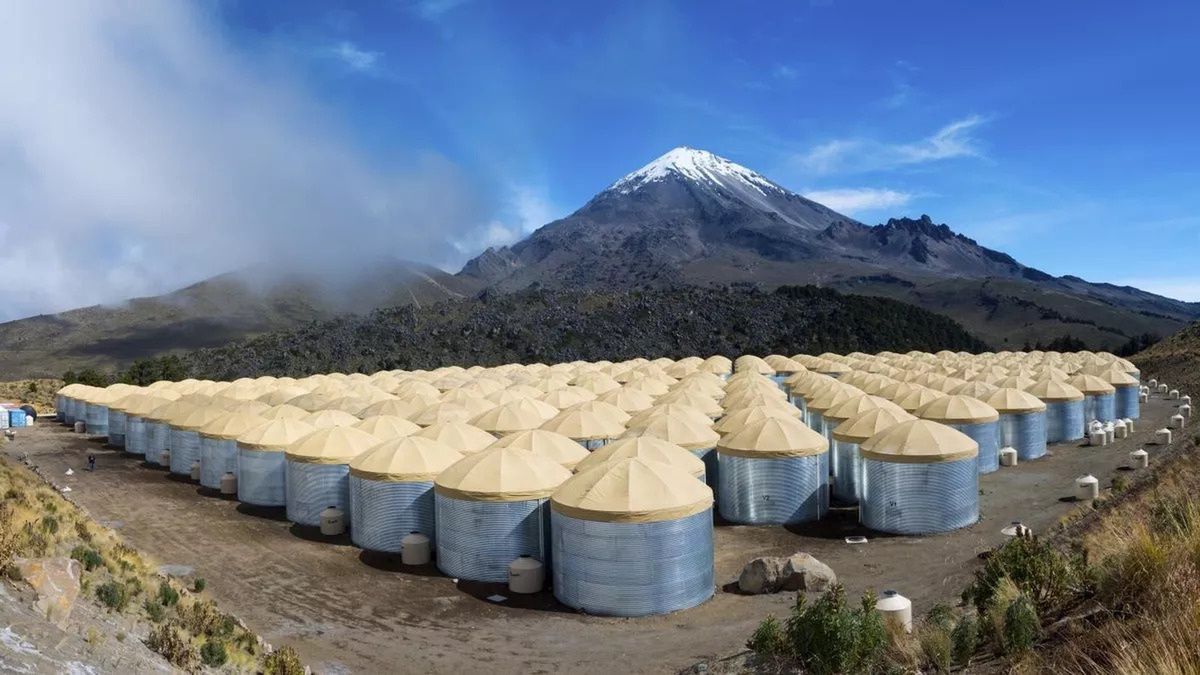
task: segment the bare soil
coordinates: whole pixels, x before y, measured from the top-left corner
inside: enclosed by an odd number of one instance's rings
[[[140,459],[76,435],[49,420],[20,433],[2,451],[15,457],[23,454],[56,484],[72,487],[71,497],[100,521],[115,528],[135,547],[163,563],[193,567],[221,606],[241,618],[273,645],[293,645],[316,672],[478,671],[482,666],[493,672],[670,672],[735,653],[766,614],[784,615],[795,599],[791,594],[744,596],[736,593],[736,578],[743,565],[753,557],[807,551],[832,567],[851,594],[892,588],[912,599],[919,614],[937,602],[954,602],[979,564],[978,555],[1003,542],[1001,528],[1016,519],[1044,533],[1078,505],[1072,499],[1074,477],[1090,472],[1109,487],[1113,477],[1127,475],[1128,452],[1143,446],[1154,457],[1165,449],[1153,444],[1153,430],[1165,425],[1176,405],[1156,398],[1147,405],[1132,437],[1100,449],[1068,444],[1053,446],[1051,456],[981,477],[982,521],[969,528],[937,537],[884,536],[858,527],[854,508],[835,509],[822,523],[791,528],[717,525],[716,538],[718,588],[713,599],[699,607],[665,616],[636,619],[585,617],[557,603],[551,594],[513,596],[503,586],[458,582],[441,576],[435,569],[402,568],[395,559],[363,553],[344,538],[332,541],[286,522],[281,509],[253,509],[145,465]],[[870,538],[866,545],[847,545],[843,538],[858,533]],[[83,471],[88,453],[97,455],[97,471]],[[497,604],[486,599],[496,593],[508,598]]]

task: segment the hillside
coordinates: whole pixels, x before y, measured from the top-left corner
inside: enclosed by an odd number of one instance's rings
[[[1143,380],[1155,377],[1165,381],[1194,397],[1200,394],[1200,321],[1131,357],[1131,359],[1143,373]]]
[[[471,282],[428,266],[400,261],[391,261],[368,266],[331,284],[327,279],[291,275],[280,278],[256,278],[246,274],[225,274],[162,296],[134,299],[117,306],[95,306],[0,324],[0,379],[59,377],[65,370],[92,367],[112,370],[136,359],[221,345],[265,332],[290,329],[314,320],[328,319],[346,313],[364,313],[376,308],[408,304],[425,304],[467,295],[477,290]]]
[[[811,287],[782,287],[771,293],[751,289],[683,288],[595,293],[534,289],[508,294],[484,293],[479,299],[450,301],[427,307],[406,306],[377,311],[365,317],[346,317],[306,326],[294,331],[268,334],[220,348],[198,350],[183,358],[191,376],[225,380],[265,374],[277,375],[428,368],[452,364],[489,366],[512,362],[554,362],[700,354],[784,353],[836,351],[979,350],[984,345],[949,319],[908,305],[884,299],[848,295]]]
[[[512,246],[489,250],[465,265],[460,275],[505,292],[536,284],[565,289],[751,283],[768,288],[790,284],[815,284],[850,292],[895,298],[952,317],[999,349],[1052,340],[1069,334],[1096,348],[1113,349],[1142,333],[1171,334],[1200,316],[1200,305],[1173,300],[1131,288],[1089,282],[1075,277],[1056,277],[1023,265],[1005,253],[989,249],[929,218],[897,218],[876,226],[865,225],[786,189],[751,170],[702,150],[679,147],[610,185],[573,214],[546,225]]]

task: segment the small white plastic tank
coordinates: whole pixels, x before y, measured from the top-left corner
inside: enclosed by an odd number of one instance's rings
[[[193,481],[198,482],[200,478],[200,462],[196,461],[191,464],[190,470],[190,479]]]
[[[1128,435],[1128,428],[1124,421],[1125,420],[1118,420],[1113,423],[1114,437],[1117,439],[1125,439]]]
[[[537,593],[544,587],[545,579],[545,569],[543,563],[529,556],[521,556],[510,564],[508,572],[508,586],[510,591],[514,593],[527,594]]]
[[[235,474],[231,472],[227,472],[222,477],[220,483],[220,493],[223,495],[237,495],[237,478]]]
[[[1156,441],[1158,445],[1169,445],[1172,441],[1172,430],[1165,428],[1155,431]]]
[[[1136,469],[1142,469],[1148,467],[1149,454],[1143,449],[1139,449],[1130,453],[1130,458],[1131,466]]]
[[[912,633],[912,602],[894,590],[885,590],[876,603],[876,609],[882,616],[886,627],[892,632],[897,632]]]
[[[1094,429],[1089,434],[1089,445],[1099,447],[1103,446],[1107,444],[1107,433],[1102,429]]]
[[[405,565],[416,566],[429,564],[431,557],[431,543],[429,537],[418,532],[413,532],[401,538],[401,562]]]
[[[1001,466],[1010,467],[1016,466],[1018,462],[1018,454],[1016,449],[1011,447],[1005,447],[1000,450],[999,455],[999,459]]]
[[[1185,417],[1181,414],[1177,413],[1170,418],[1170,427],[1176,429],[1182,429],[1185,424]]]
[[[1099,498],[1099,483],[1098,479],[1089,474],[1077,478],[1075,481],[1076,499],[1080,501],[1090,501]]]
[[[345,515],[342,510],[332,506],[325,509],[320,512],[320,531],[323,536],[336,536],[345,532]]]

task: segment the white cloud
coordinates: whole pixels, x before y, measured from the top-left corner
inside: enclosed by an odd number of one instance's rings
[[[489,247],[507,246],[515,243],[539,228],[561,217],[561,212],[551,202],[542,188],[526,185],[512,185],[508,188],[503,220],[497,219],[490,222],[478,231],[472,232],[468,236],[455,241],[454,245],[458,251],[465,255],[473,255]]]
[[[1154,277],[1126,278],[1111,282],[1118,285],[1126,285],[1167,297],[1190,302],[1200,302],[1200,276],[1194,277]]]
[[[409,5],[417,13],[424,18],[431,20],[435,20],[440,18],[445,14],[470,1],[471,0],[416,0]]]
[[[957,158],[983,156],[978,140],[974,135],[975,130],[987,121],[983,116],[971,115],[965,118],[951,122],[927,137],[909,143],[886,143],[870,139],[837,139],[821,143],[796,158],[802,168],[815,174],[850,173],[877,170],[884,170]]]
[[[798,71],[794,68],[790,66],[782,64],[777,64],[772,71],[773,76],[780,79],[791,80],[797,79]]]
[[[348,41],[343,41],[324,52],[330,57],[336,59],[352,70],[362,72],[373,71],[382,55],[382,52],[364,50],[353,43]]]
[[[205,277],[241,267],[322,267],[331,275],[359,268],[365,257],[390,255],[419,260],[446,260],[458,255],[451,243],[494,217],[477,198],[476,186],[455,165],[435,155],[392,156],[393,169],[382,169],[338,128],[313,94],[294,84],[304,79],[282,70],[278,58],[250,61],[225,39],[213,6],[174,2],[18,3],[8,8],[0,25],[0,63],[29,65],[0,69],[0,287],[6,289],[0,319],[162,292]]]
[[[915,197],[911,193],[888,189],[870,188],[840,188],[836,189],[804,191],[803,196],[847,215],[898,208],[906,205]]]

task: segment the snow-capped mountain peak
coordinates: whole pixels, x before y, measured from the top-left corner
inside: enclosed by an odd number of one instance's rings
[[[696,182],[713,184],[729,188],[731,183],[748,186],[761,194],[784,191],[780,187],[754,171],[707,151],[685,147],[677,147],[614,183],[608,190],[624,194],[630,193],[647,184],[663,180],[672,175]]]

